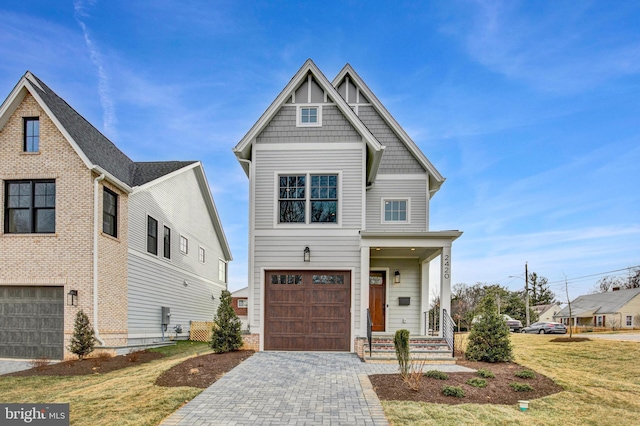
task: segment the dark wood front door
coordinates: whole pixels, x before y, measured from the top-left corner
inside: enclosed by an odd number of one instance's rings
[[[351,318],[350,311],[350,271],[265,271],[265,333],[264,346],[266,350],[323,351],[350,351]]]
[[[386,281],[385,272],[375,272],[370,272],[369,285],[369,307],[372,323],[372,331],[385,331],[386,298]]]

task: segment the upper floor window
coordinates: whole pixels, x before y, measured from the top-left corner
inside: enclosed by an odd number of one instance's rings
[[[171,229],[164,225],[163,251],[163,254],[165,258],[170,259],[171,257]]]
[[[305,223],[305,213],[306,195],[305,191],[306,175],[286,175],[279,177],[279,219],[280,223]]]
[[[39,117],[28,117],[24,119],[24,139],[23,148],[24,152],[39,152]]]
[[[158,251],[157,242],[158,244],[158,224],[157,220],[148,215],[147,220],[147,252],[152,254],[157,255]]]
[[[383,222],[408,223],[408,200],[404,199],[405,200],[383,200],[384,211],[383,212]]]
[[[338,197],[338,174],[311,174],[307,175],[282,175],[278,177],[279,186],[278,203],[279,223],[337,223]],[[307,182],[311,182],[310,191],[307,191]],[[310,212],[307,218],[307,208]]]
[[[188,239],[185,237],[181,235],[180,238],[180,249],[181,253],[186,254],[188,253]]]
[[[117,238],[117,194],[110,190],[104,187],[103,196],[103,233]]]
[[[248,308],[248,299],[237,299],[237,307],[240,308]]]
[[[337,175],[311,175],[311,222],[326,222],[333,223],[337,222]]]
[[[218,275],[219,281],[224,282],[226,282],[226,266],[227,266],[226,262],[220,259],[219,260],[219,268]]]
[[[55,215],[56,193],[55,180],[33,180],[31,181],[6,181],[5,188],[5,233],[55,233]]]
[[[297,110],[297,126],[321,126],[322,122],[322,111],[321,107],[317,106],[299,106]]]
[[[204,248],[200,246],[199,249],[199,260],[201,263],[205,263],[205,250]]]

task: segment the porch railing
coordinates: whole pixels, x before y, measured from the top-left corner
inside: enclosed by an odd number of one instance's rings
[[[446,309],[443,309],[442,312],[442,322],[441,320],[443,338],[446,340],[448,344],[451,349],[452,353],[455,353],[455,340],[454,338],[455,324],[454,322],[448,313]]]
[[[372,350],[372,322],[369,309],[367,309],[367,338],[369,346],[369,352],[371,358]]]

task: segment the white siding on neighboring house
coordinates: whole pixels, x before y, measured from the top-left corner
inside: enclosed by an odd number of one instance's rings
[[[404,231],[423,232],[428,230],[426,218],[428,217],[427,182],[426,174],[417,175],[379,175],[375,185],[366,192],[366,231]],[[383,223],[383,199],[394,200],[408,200],[408,206],[410,215],[408,223]],[[403,176],[412,177],[403,179]]]
[[[171,307],[171,327],[179,322],[187,333],[190,320],[212,320],[222,291],[227,285],[218,279],[218,261],[225,258],[222,247],[215,230],[203,197],[206,192],[193,169],[189,169],[136,191],[129,196],[129,321],[129,335],[133,337],[139,335],[160,334],[160,306]],[[158,256],[147,253],[147,215],[158,221]],[[165,225],[171,229],[171,259],[163,257],[163,230]],[[188,238],[188,251],[185,255],[180,249],[180,236]],[[206,254],[204,264],[199,261],[199,247],[204,247]]]

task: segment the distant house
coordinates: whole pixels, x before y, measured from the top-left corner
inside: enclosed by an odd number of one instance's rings
[[[636,317],[640,314],[640,288],[635,288],[580,296],[571,302],[571,315],[573,319],[572,325],[583,326],[630,329],[640,327]],[[569,306],[566,306],[555,316],[556,320],[562,321],[566,325],[570,324],[569,315]]]
[[[175,326],[182,325],[182,337],[188,336],[190,321],[210,321],[214,316],[221,292],[226,288],[228,263],[232,258],[201,163],[197,161],[134,162],[31,72],[26,72],[0,107],[0,198],[4,212],[0,217],[0,358],[66,358],[77,312],[81,309],[89,316],[101,348],[120,353],[178,334]]]
[[[536,305],[531,308],[538,316],[538,321],[543,322],[553,322],[555,321],[554,317],[562,310],[561,306],[557,304],[548,304],[544,305]]]
[[[232,301],[232,306],[236,314],[242,322],[242,330],[248,330],[248,287],[246,287],[231,293]]]
[[[368,335],[389,337],[399,329],[408,329],[413,336],[426,336],[432,325],[428,323],[429,295],[438,290],[442,300],[440,318],[450,314],[452,243],[463,233],[458,231],[431,231],[429,224],[430,201],[445,180],[350,65],[346,65],[331,82],[312,61],[308,59],[233,150],[249,179],[249,237],[248,310],[251,333],[244,342],[258,350],[343,351],[361,354]],[[430,279],[430,263],[440,259],[440,270],[436,279]],[[451,325],[445,330],[452,335]]]

